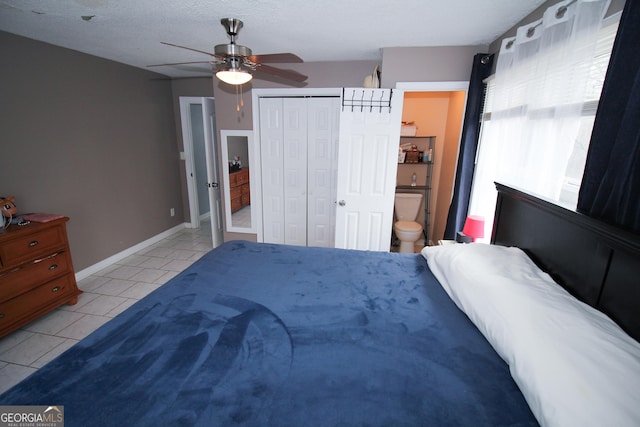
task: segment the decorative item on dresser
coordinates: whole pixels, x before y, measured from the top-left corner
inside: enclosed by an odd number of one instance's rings
[[[229,173],[230,189],[231,211],[233,213],[250,204],[250,190],[249,169],[245,168]]]
[[[65,303],[73,306],[82,292],[77,287],[66,231],[66,223],[70,218],[56,215],[45,215],[35,214],[29,224],[23,226],[13,225],[9,226],[4,234],[0,234],[0,338]]]

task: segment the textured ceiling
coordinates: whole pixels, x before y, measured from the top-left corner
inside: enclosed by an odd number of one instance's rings
[[[169,42],[211,52],[215,44],[227,44],[229,40],[221,23],[220,18],[233,17],[245,21],[236,43],[252,48],[254,54],[292,52],[300,56],[305,62],[363,60],[381,60],[381,48],[390,47],[442,46],[489,44],[540,5],[545,0],[318,0],[314,1],[288,0],[0,0],[0,30],[142,68],[150,64],[207,60],[205,55],[163,45],[159,42]],[[210,66],[203,64],[159,67],[152,70],[173,77],[205,76],[210,74]]]

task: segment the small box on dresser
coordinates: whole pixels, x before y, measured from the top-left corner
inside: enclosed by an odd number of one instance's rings
[[[77,287],[66,231],[67,216],[46,222],[32,222],[26,225],[10,225],[0,236],[0,337],[6,335],[65,303],[73,306],[82,292]]]

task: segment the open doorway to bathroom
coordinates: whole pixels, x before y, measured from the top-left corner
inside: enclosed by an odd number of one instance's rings
[[[443,238],[447,215],[452,195],[467,93],[468,82],[435,83],[433,88],[429,89],[429,83],[416,84],[406,83],[403,106],[402,122],[412,122],[416,129],[416,136],[435,136],[435,142],[433,152],[429,190],[426,194],[429,200],[423,200],[424,206],[415,222],[426,225],[428,241],[417,241],[417,250],[426,245],[433,245]],[[397,186],[410,185],[413,170],[408,172],[409,168],[398,168]],[[416,168],[417,182],[426,182],[428,168]]]

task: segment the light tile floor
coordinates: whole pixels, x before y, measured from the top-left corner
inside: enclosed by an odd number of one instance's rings
[[[98,272],[79,282],[78,286],[84,293],[80,295],[78,303],[72,306],[65,305],[32,322],[20,329],[0,339],[0,393],[10,388],[126,309],[137,301],[162,285],[194,262],[212,248],[210,222],[204,221],[199,229],[185,229]]]
[[[232,223],[234,227],[238,227],[242,228],[247,227],[251,228],[251,205],[247,205],[239,210],[232,214]]]

